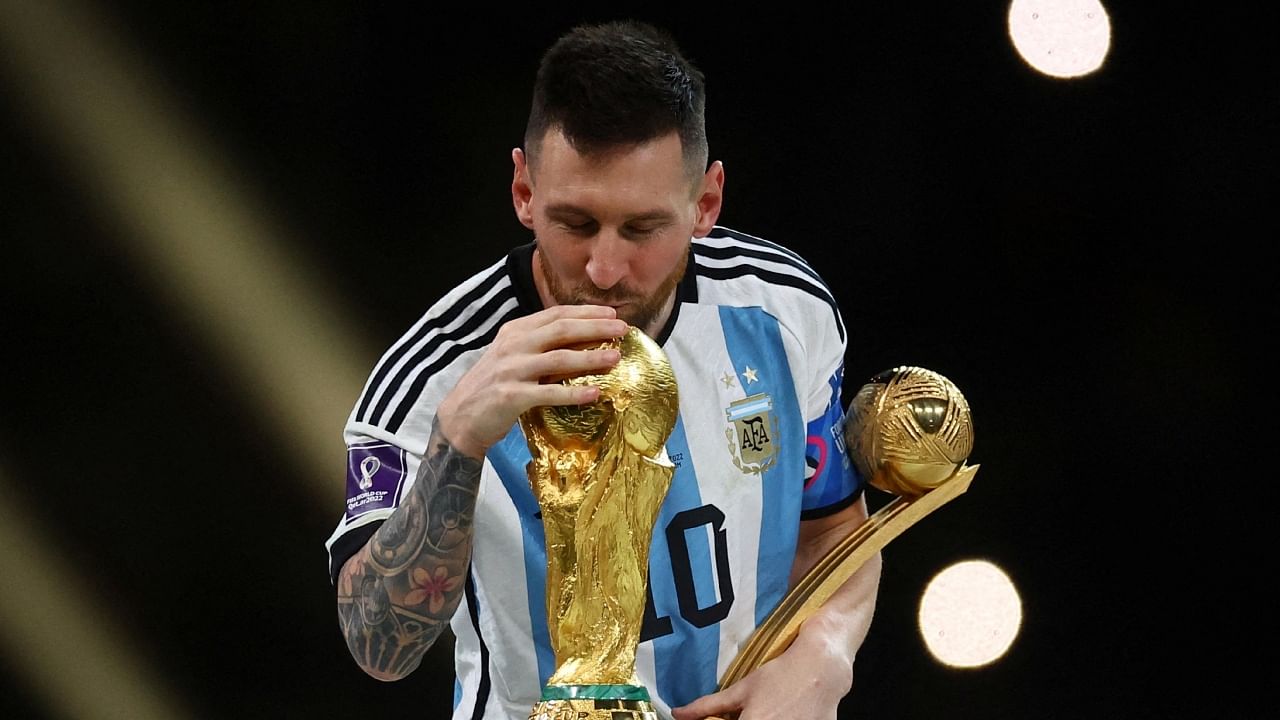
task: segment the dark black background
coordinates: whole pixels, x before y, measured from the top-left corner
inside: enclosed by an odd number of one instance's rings
[[[1004,3],[880,4],[833,13],[787,6],[759,12],[709,8],[577,10],[395,7],[283,2],[125,3],[108,12],[123,40],[136,47],[316,270],[329,296],[360,324],[368,367],[441,293],[528,237],[509,209],[510,148],[520,143],[538,53],[576,21],[634,16],[667,26],[707,75],[710,154],[727,165],[724,225],[785,243],[809,259],[834,289],[850,329],[846,394],[875,372],[900,364],[927,365],[963,388],[975,412],[978,476],[971,490],[888,547],[878,609],[841,717],[1167,717],[1210,709],[1231,716],[1255,705],[1250,648],[1271,656],[1261,620],[1272,604],[1254,594],[1269,546],[1258,540],[1274,441],[1252,414],[1262,401],[1272,268],[1264,249],[1275,237],[1263,203],[1275,195],[1276,81],[1260,20],[1237,8],[1109,5],[1114,37],[1105,68],[1083,80],[1057,81],[1028,69],[1007,39]],[[301,464],[234,374],[219,365],[195,321],[165,303],[118,248],[125,229],[104,210],[35,117],[0,83],[0,139],[8,154],[0,288],[6,368],[0,383],[0,457],[19,483],[8,501],[25,508],[172,686],[201,717],[443,717],[451,703],[452,668],[447,646],[434,649],[415,676],[388,686],[366,678],[349,659],[338,633],[323,544],[340,512],[341,466],[333,467],[334,505],[327,514],[299,496]],[[1026,621],[1007,657],[984,670],[950,671],[930,660],[914,624],[918,597],[929,577],[951,561],[985,557],[1004,567],[1021,590]],[[0,662],[5,717],[48,717],[16,670],[24,659],[7,653]]]

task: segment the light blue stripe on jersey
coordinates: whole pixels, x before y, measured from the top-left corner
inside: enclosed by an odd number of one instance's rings
[[[746,405],[735,405],[728,415],[728,420],[738,420],[759,412],[771,409],[772,403],[767,399],[763,399]]]
[[[650,550],[650,586],[652,590],[656,616],[670,618],[673,633],[653,639],[657,693],[671,707],[681,706],[716,690],[718,681],[716,674],[720,635],[718,622],[699,629],[681,617],[666,529],[678,513],[700,507],[702,502],[682,418],[678,418],[667,444],[669,456],[684,458],[673,477],[672,483],[659,514]],[[701,525],[684,532],[699,608],[709,607],[717,602],[714,590],[712,549],[708,544],[706,525]]]
[[[459,679],[455,677],[453,700],[453,709],[455,713],[460,703],[462,694],[462,687]]]
[[[763,474],[760,533],[757,567],[756,624],[761,624],[785,594],[795,554],[805,463],[805,428],[777,320],[760,308],[740,308],[721,306],[719,311],[728,353],[747,397],[766,392],[772,400],[771,414],[781,437],[773,438],[777,459]],[[758,380],[753,382],[745,376],[745,369],[750,366]]]
[[[556,668],[548,630],[546,607],[546,556],[544,527],[538,515],[539,507],[530,487],[526,467],[531,458],[523,433],[517,423],[507,436],[491,449],[487,456],[500,478],[514,504],[520,519],[531,631],[536,650],[540,687],[545,686]]]

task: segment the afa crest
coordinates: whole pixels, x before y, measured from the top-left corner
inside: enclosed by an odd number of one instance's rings
[[[733,402],[725,409],[727,419],[731,424],[725,431],[734,465],[743,473],[763,474],[777,460],[777,421],[772,414],[772,400],[768,394],[760,393]]]

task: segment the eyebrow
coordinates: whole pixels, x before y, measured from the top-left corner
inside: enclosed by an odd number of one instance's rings
[[[578,216],[590,218],[594,216],[590,211],[569,203],[558,203],[547,206],[545,210],[546,214],[557,216]],[[628,218],[627,222],[668,221],[674,218],[672,214],[663,210],[651,210]]]

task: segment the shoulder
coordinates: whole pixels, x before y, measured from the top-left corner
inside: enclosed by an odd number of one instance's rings
[[[802,337],[814,332],[834,332],[844,343],[845,329],[838,305],[833,294],[819,273],[801,256],[781,244],[717,225],[706,237],[693,239],[691,250],[693,262],[691,268],[697,279],[698,302],[736,306],[760,306]]]
[[[492,315],[506,302],[515,300],[517,289],[510,269],[511,261],[509,255],[477,272],[456,286],[434,303],[411,329],[408,335],[425,328],[432,329],[447,327],[456,321]]]
[[[477,353],[489,344],[503,323],[522,313],[517,286],[510,270],[511,261],[509,255],[469,277],[438,300],[395,342],[386,350],[374,368],[352,413],[349,426],[380,430],[380,434],[399,434],[408,419],[410,425],[425,424],[434,413],[434,406],[442,395],[440,390],[468,368]]]
[[[416,348],[419,355],[453,345],[477,346],[489,342],[493,337],[484,330],[519,310],[518,289],[511,272],[511,259],[507,257],[492,264],[463,281],[435,302],[389,350],[384,358],[413,354]]]

